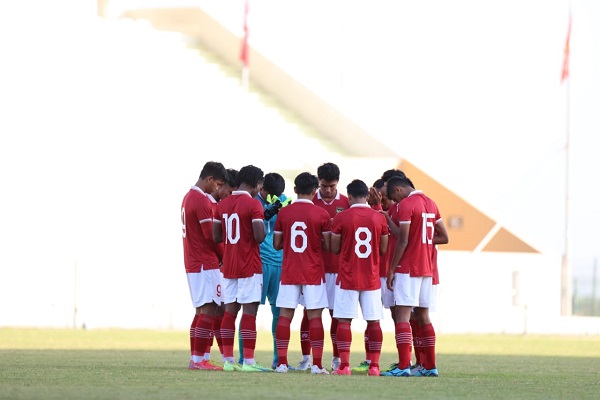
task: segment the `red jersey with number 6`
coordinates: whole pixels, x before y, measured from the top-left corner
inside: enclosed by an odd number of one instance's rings
[[[325,274],[322,256],[322,243],[323,233],[330,233],[330,218],[328,213],[323,209],[314,205],[311,200],[299,199],[290,205],[280,210],[276,221],[274,234],[281,234],[283,238],[283,259],[281,277],[281,284],[298,285],[319,285],[325,281]]]

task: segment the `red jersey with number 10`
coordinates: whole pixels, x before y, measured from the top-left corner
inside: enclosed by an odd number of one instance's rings
[[[325,281],[325,274],[322,256],[322,242],[323,234],[330,232],[330,218],[328,213],[320,207],[315,206],[313,202],[303,199],[298,199],[290,205],[280,210],[275,226],[274,234],[281,234],[283,238],[283,260],[281,276],[281,283],[293,285],[319,285]]]
[[[381,288],[379,275],[380,253],[380,241],[382,236],[389,233],[386,219],[384,215],[372,209],[366,204],[353,204],[349,209],[338,214],[333,220],[332,235],[341,235],[340,265],[337,282],[341,284],[341,289],[352,290],[375,290]]]
[[[256,274],[262,273],[262,264],[259,251],[259,245],[254,238],[252,221],[257,220],[262,221],[264,217],[262,205],[259,200],[252,198],[247,191],[234,191],[232,194],[218,203],[215,223],[220,223],[222,227],[222,240],[224,244],[224,251],[222,269],[224,278],[233,279],[250,277]]]

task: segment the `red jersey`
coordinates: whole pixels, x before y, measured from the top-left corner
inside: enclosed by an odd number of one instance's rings
[[[245,278],[262,273],[262,264],[259,251],[259,245],[254,238],[252,221],[258,220],[262,222],[264,217],[262,204],[245,191],[233,191],[231,195],[219,202],[217,206],[217,217],[214,223],[220,223],[222,227],[222,234],[224,246],[224,251],[222,268],[223,276],[229,279]]]
[[[202,267],[206,270],[219,268],[218,246],[214,241],[212,237],[213,209],[210,201],[206,194],[197,186],[193,186],[184,197],[181,208],[181,214],[183,234],[184,261],[186,272],[191,273],[195,273],[200,272]]]
[[[435,224],[442,219],[436,204],[419,190],[415,190],[400,202],[398,208],[398,220],[400,225],[406,224],[410,224],[408,238],[408,242],[400,261],[399,266],[396,270],[397,273],[410,273],[410,276],[433,276],[433,255],[434,247],[433,240]]]
[[[206,194],[206,195],[211,202],[211,204],[213,211],[213,218],[216,219],[217,217],[217,205],[218,203],[212,195],[213,194]],[[224,245],[223,242],[221,242],[215,245],[217,245],[217,253],[219,260],[222,260],[223,256],[224,249]]]
[[[341,288],[349,290],[375,290],[381,287],[379,274],[380,252],[379,254],[381,236],[389,234],[386,218],[382,214],[372,209],[366,204],[354,204],[347,210],[335,216],[333,223],[332,234],[341,236],[340,266],[336,283],[341,283]]]
[[[328,212],[330,218],[334,218],[336,214],[341,212],[350,208],[350,205],[347,197],[338,191],[335,198],[329,203],[322,199],[319,191],[318,190],[313,199],[313,203]],[[339,255],[331,252],[322,252],[325,271],[327,273],[338,273],[339,269]]]
[[[388,276],[389,266],[393,256],[396,247],[397,241],[396,235],[390,233],[388,241],[388,249],[386,253],[381,257],[380,268],[380,277],[386,278]],[[397,224],[398,207],[398,203],[393,201],[387,211],[387,212],[393,222]]]
[[[281,283],[293,285],[319,285],[325,281],[325,274],[322,256],[322,243],[323,233],[330,233],[330,218],[328,213],[320,207],[315,206],[313,202],[303,199],[299,199],[279,211],[275,226],[274,234],[281,234],[283,238],[283,259],[281,275]]]

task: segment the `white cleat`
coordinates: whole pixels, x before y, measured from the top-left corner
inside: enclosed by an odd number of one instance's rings
[[[304,360],[300,362],[296,368],[296,370],[306,371],[306,370],[310,369],[312,365],[310,360]]]
[[[311,368],[311,374],[329,374],[329,372],[324,368],[319,368],[318,366],[314,365]]]
[[[287,365],[283,364],[280,364],[275,370],[276,373],[286,373],[288,372],[288,368]]]

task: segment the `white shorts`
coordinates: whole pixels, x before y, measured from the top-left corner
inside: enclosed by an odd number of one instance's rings
[[[262,274],[255,274],[254,276],[245,278],[231,279],[224,278],[223,283],[223,302],[226,304],[236,302],[240,304],[246,304],[260,302],[262,293],[263,278]]]
[[[381,298],[383,307],[387,308],[388,309],[393,306],[395,305],[394,300],[394,292],[389,290],[387,287],[387,277],[382,277],[380,278],[381,286]]]
[[[338,274],[336,273],[325,273],[326,287],[327,296],[328,300],[328,304],[327,308],[331,310],[335,309],[334,308],[335,298],[335,294],[336,282]]]
[[[300,304],[309,310],[326,308],[328,306],[328,302],[325,283],[318,285],[285,285],[280,283],[276,306],[279,307],[294,309]],[[302,296],[303,300],[303,303],[299,303]]]
[[[437,285],[432,285],[431,293],[430,302],[429,312],[436,312],[437,308],[437,302],[438,294],[437,296],[438,290],[438,285],[436,284]]]
[[[393,291],[395,304],[401,306],[405,306],[429,308],[431,304],[432,290],[432,277],[412,277],[408,274],[400,273],[395,273]]]
[[[381,290],[379,289],[368,291],[347,290],[343,289],[339,286],[336,286],[336,305],[333,313],[333,317],[337,318],[354,319],[358,317],[358,304],[361,307],[363,319],[369,321],[381,320],[383,317],[383,309],[381,299]]]
[[[194,307],[197,308],[209,303],[214,302],[218,305],[221,305],[222,300],[221,296],[222,284],[222,274],[220,269],[215,269],[205,270],[201,269],[201,272],[195,273],[187,273],[187,278],[190,295]]]

